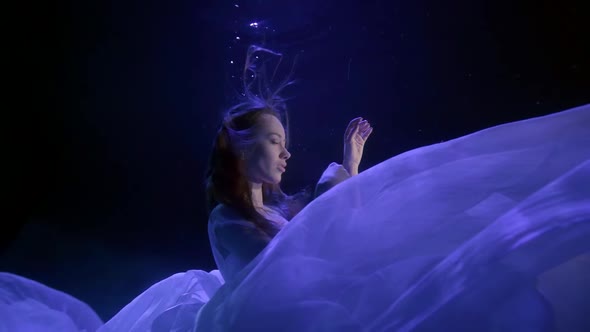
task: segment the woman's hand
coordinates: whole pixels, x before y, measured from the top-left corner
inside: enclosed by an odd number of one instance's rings
[[[351,120],[344,134],[344,152],[343,165],[350,175],[358,175],[358,167],[361,161],[364,147],[364,145],[370,134],[372,133],[373,129],[367,121],[362,119],[362,116]]]

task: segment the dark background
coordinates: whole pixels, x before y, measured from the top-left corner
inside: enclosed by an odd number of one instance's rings
[[[289,193],[314,184],[330,161],[342,162],[342,135],[348,122],[357,115],[367,118],[376,128],[367,145],[361,170],[408,150],[451,139],[491,126],[556,112],[590,102],[590,57],[587,27],[590,17],[578,1],[317,1],[313,0],[221,1],[92,1],[27,3],[13,15],[19,21],[8,30],[12,38],[3,48],[16,59],[5,64],[10,72],[4,110],[10,115],[9,128],[6,181],[8,197],[1,222],[0,271],[15,272],[66,292],[89,303],[105,321],[152,283],[172,274],[190,269],[215,269],[208,241],[203,177],[210,147],[223,110],[230,105],[239,85],[238,76],[249,44],[262,44],[284,54],[284,64],[296,63],[294,76],[299,82],[284,92],[290,100],[292,158],[282,186]]]

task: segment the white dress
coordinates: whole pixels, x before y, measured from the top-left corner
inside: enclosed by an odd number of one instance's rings
[[[413,150],[391,158],[337,185],[313,201],[277,234],[250,263],[212,243],[215,258],[221,272],[188,271],[166,279],[146,290],[98,331],[468,331],[589,331],[590,321],[587,312],[590,300],[590,104],[559,113],[494,127],[450,141]],[[18,312],[18,301],[9,302],[10,283],[3,282],[0,303],[4,312]],[[237,218],[221,218],[225,213],[219,213],[213,223],[249,227]],[[69,312],[60,312],[61,316],[84,322]],[[62,297],[56,295],[40,301],[59,302]],[[78,315],[93,314],[79,310]]]

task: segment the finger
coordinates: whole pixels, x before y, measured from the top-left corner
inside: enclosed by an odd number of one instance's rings
[[[358,131],[359,136],[364,137],[365,133],[368,131],[369,127],[365,126],[360,126],[359,129],[359,133]]]
[[[361,127],[359,123],[357,123],[353,130],[347,138],[346,140],[349,141],[351,141],[353,137],[359,133],[361,129],[360,127]]]
[[[373,127],[368,127],[370,128],[366,130],[362,133],[361,137],[362,136],[365,141],[370,135],[373,131]]]
[[[348,128],[352,128],[363,120],[363,118],[362,117],[358,117],[353,119],[349,122],[348,127]]]
[[[352,119],[348,125],[347,129],[346,129],[344,137],[346,138],[344,139],[348,139],[348,138],[355,127],[362,119],[362,117],[358,117],[353,119]]]
[[[358,126],[359,128],[358,132],[361,137],[363,137],[365,131],[369,129],[367,128],[370,128],[370,125],[367,120],[364,120],[360,122]]]

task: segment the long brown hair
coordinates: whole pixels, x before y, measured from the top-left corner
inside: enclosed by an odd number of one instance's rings
[[[209,161],[209,165],[206,175],[206,184],[207,202],[209,213],[220,203],[233,209],[245,219],[253,223],[257,228],[270,236],[274,236],[278,230],[271,222],[258,213],[253,204],[250,187],[245,172],[245,163],[241,156],[242,151],[251,151],[255,143],[256,127],[262,115],[267,114],[277,117],[285,129],[287,148],[289,143],[289,122],[285,100],[279,96],[279,92],[293,82],[286,79],[275,89],[271,91],[266,82],[259,83],[257,94],[251,91],[251,83],[245,83],[241,101],[227,111],[217,131]],[[311,190],[307,188],[294,195],[288,195],[283,192],[279,184],[270,184],[264,183],[262,187],[263,203],[274,207],[288,220],[292,219],[311,199]],[[252,45],[248,50],[244,72],[244,82],[248,75],[260,74],[256,69],[253,59],[256,52],[264,52],[280,56],[280,54]]]

